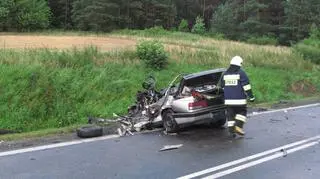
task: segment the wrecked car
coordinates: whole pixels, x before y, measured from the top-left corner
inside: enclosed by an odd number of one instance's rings
[[[180,129],[195,124],[209,124],[218,127],[225,125],[226,121],[226,107],[224,104],[224,97],[223,90],[220,85],[222,74],[227,70],[223,69],[215,69],[186,75],[181,74],[175,77],[167,87],[159,92],[155,90],[155,78],[151,76],[142,84],[144,91],[138,91],[136,95],[136,102],[132,105],[128,107],[128,115],[122,116],[115,114],[116,119],[110,120],[106,119],[89,117],[88,122],[90,124],[97,124],[101,123],[118,122],[120,125],[117,130],[120,136],[129,135],[133,135],[133,131],[140,131],[146,129],[152,129],[156,127],[164,127],[167,133],[172,133],[176,132]],[[78,136],[92,137],[94,131],[88,129],[91,128],[84,128],[78,131]],[[101,130],[98,134],[101,135]],[[99,130],[94,128],[94,130]]]
[[[170,83],[164,94],[160,94],[161,98],[156,102],[146,106],[142,113],[147,118],[138,122],[134,125],[135,129],[139,130],[145,126],[158,126],[162,125],[168,133],[176,132],[181,128],[196,124],[200,124],[204,123],[211,124],[218,127],[223,126],[226,122],[226,108],[224,104],[223,90],[219,84],[220,79],[225,69],[216,69],[185,75],[179,75]]]

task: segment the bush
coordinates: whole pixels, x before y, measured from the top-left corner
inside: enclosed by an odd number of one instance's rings
[[[0,3],[0,31],[6,28],[8,25],[12,17],[10,17],[10,14],[13,9],[14,9],[15,5],[15,4],[14,0],[1,0]]]
[[[314,25],[311,30],[310,37],[298,43],[298,44],[293,47],[294,51],[300,54],[305,60],[309,60],[314,63],[319,64],[320,64],[320,29],[317,29]]]
[[[315,39],[320,40],[320,29],[314,24],[312,24],[310,31],[310,39]]]
[[[298,44],[294,46],[294,51],[300,54],[305,60],[309,60],[314,63],[319,64],[320,64],[320,46],[313,46],[305,44],[302,42],[303,43],[298,43]]]
[[[250,37],[247,41],[248,43],[262,45],[276,45],[278,44],[278,40],[275,38],[267,36],[264,36],[260,37]]]
[[[157,41],[143,41],[137,45],[137,54],[140,59],[147,67],[159,70],[164,69],[168,62],[168,56],[164,49],[164,45]]]
[[[203,35],[219,40],[224,40],[225,39],[225,35],[222,33],[211,31],[206,33]]]
[[[183,19],[182,20],[179,25],[178,30],[182,32],[189,32],[188,24],[187,20]]]
[[[33,30],[44,29],[48,27],[50,23],[50,16],[51,14],[50,9],[48,5],[48,2],[44,0],[27,0],[23,1],[18,1],[17,4],[17,24],[20,30],[28,31]]]
[[[202,17],[198,16],[196,19],[196,23],[193,27],[192,29],[192,33],[203,34],[204,34],[206,30],[205,28],[204,19]]]
[[[148,34],[155,35],[167,35],[170,33],[161,26],[154,26],[156,27],[152,27],[148,29],[145,29],[144,32]]]

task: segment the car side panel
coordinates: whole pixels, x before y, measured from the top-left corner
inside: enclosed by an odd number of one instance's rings
[[[176,113],[175,112],[174,117],[176,121],[179,125],[185,124],[202,123],[214,122],[222,118],[223,117],[225,117],[225,111],[226,107],[223,105],[219,106],[218,106],[207,108],[203,110],[199,110],[194,112],[184,113]]]
[[[194,102],[194,98],[191,96],[189,97],[185,97],[180,99],[176,99],[172,101],[172,107],[173,111],[180,113],[189,112],[193,112],[189,110],[188,104],[192,102]]]

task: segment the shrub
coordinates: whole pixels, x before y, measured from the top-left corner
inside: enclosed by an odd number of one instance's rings
[[[312,24],[310,31],[310,39],[315,39],[320,40],[320,29],[318,28],[317,27],[315,24]]]
[[[202,17],[198,16],[197,16],[196,20],[196,24],[194,25],[192,29],[192,33],[203,34],[204,34],[206,30],[205,28],[204,19]]]
[[[152,27],[148,29],[145,29],[144,32],[148,34],[155,35],[167,35],[170,33],[161,26],[154,26],[156,27]]]
[[[316,26],[313,26],[310,33],[310,37],[298,43],[298,44],[293,47],[294,51],[300,54],[305,60],[309,60],[314,63],[319,64],[320,64],[320,29],[317,29]]]
[[[188,32],[189,31],[188,24],[187,20],[183,19],[182,19],[179,25],[178,30],[182,32]]]
[[[320,64],[320,46],[314,46],[305,44],[302,42],[294,46],[294,51],[300,54],[305,60],[309,60],[314,63],[319,64]]]
[[[260,37],[250,37],[247,41],[248,43],[262,45],[276,45],[278,44],[278,40],[275,38],[267,36],[264,36]]]
[[[23,1],[18,1],[17,4],[17,25],[19,26],[20,30],[27,30],[27,31],[31,30],[44,29],[48,27],[50,23],[50,16],[51,14],[50,9],[48,5],[48,2],[44,0],[27,0]]]
[[[140,59],[147,67],[155,69],[160,70],[164,68],[168,62],[168,56],[164,49],[164,45],[157,41],[143,41],[137,45],[137,54]]]
[[[206,33],[203,35],[219,40],[224,40],[225,39],[225,35],[222,33],[211,31]]]

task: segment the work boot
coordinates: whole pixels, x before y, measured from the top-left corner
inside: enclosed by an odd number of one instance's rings
[[[245,134],[244,130],[241,128],[237,126],[235,126],[234,131],[236,133],[239,135],[244,136]]]

